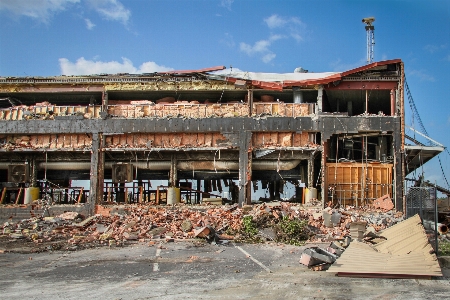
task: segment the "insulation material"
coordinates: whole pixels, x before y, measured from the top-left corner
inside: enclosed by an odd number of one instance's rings
[[[80,149],[91,148],[92,139],[85,134],[57,134],[59,135],[51,134],[53,135],[45,134],[41,134],[37,135],[17,135],[7,136],[7,143],[0,145],[0,149],[8,150],[21,149],[55,149],[53,150],[62,149]]]
[[[234,84],[216,81],[193,80],[180,82],[181,81],[161,81],[157,81],[149,82],[125,83],[117,83],[105,84],[105,90],[107,91],[111,90],[132,91],[152,91],[159,90],[163,91],[202,90],[215,90],[219,91],[226,90],[235,90]]]
[[[46,119],[53,120],[56,116],[60,116],[83,115],[86,119],[93,118],[98,118],[102,106],[55,106],[48,103],[44,101],[44,105],[40,104],[41,105],[36,104],[35,106],[25,106],[25,105],[8,108],[0,109],[0,120],[23,120],[38,119],[42,120]]]
[[[300,104],[296,103],[289,103],[276,102],[272,103],[254,103],[253,108],[253,113],[256,115],[276,115],[281,116],[292,117],[309,116],[309,108],[311,104],[304,103]]]
[[[191,104],[186,101],[181,101],[171,104],[154,104],[150,101],[142,100],[153,104],[132,104],[128,101],[110,101],[118,104],[109,105],[107,110],[108,114],[114,117],[125,118],[134,118],[155,117],[159,118],[170,117],[183,117],[196,118],[219,117],[231,117],[248,116],[249,112],[249,106],[244,103],[201,104]],[[62,116],[81,115],[87,119],[100,117],[101,106],[55,106],[50,104],[46,106],[22,106],[3,109],[0,110],[0,120],[46,119],[53,119],[57,116]],[[310,104],[261,103],[255,103],[253,107],[253,113],[256,115],[271,115],[291,117],[307,116],[309,111]],[[190,103],[197,103],[195,100]]]
[[[105,141],[105,148],[121,148],[125,147],[136,148],[173,148],[196,147],[221,147],[226,146],[231,147],[231,142],[220,133],[171,133],[167,134],[159,133],[155,134],[151,133],[138,133],[134,134],[126,134],[106,136]]]
[[[267,132],[254,132],[252,138],[253,146],[257,148],[272,147],[304,147],[317,146],[310,143],[308,137],[308,132],[301,133],[283,132],[265,133]]]

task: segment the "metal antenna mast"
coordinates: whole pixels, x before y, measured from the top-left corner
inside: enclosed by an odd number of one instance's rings
[[[367,37],[367,63],[369,64],[373,62],[374,54],[374,47],[375,43],[374,34],[374,26],[371,24],[375,21],[375,17],[370,17],[362,19],[362,22],[366,24],[365,29],[366,29]]]

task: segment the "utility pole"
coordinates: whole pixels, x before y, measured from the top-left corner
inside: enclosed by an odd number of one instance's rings
[[[366,24],[365,29],[366,29],[367,37],[367,64],[369,64],[373,62],[374,54],[374,47],[375,43],[374,34],[374,26],[371,24],[375,21],[375,17],[370,17],[362,19],[362,22]]]

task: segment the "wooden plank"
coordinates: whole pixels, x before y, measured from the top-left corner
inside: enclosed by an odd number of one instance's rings
[[[340,277],[344,277],[363,278],[380,278],[401,279],[422,279],[431,280],[432,277],[427,275],[417,275],[399,274],[395,274],[373,273],[356,273],[342,272],[338,272],[336,275]]]
[[[78,200],[77,198],[77,203],[80,204],[82,199],[84,188],[85,187],[81,187],[81,189],[79,193]]]
[[[18,204],[23,190],[23,188],[20,188],[17,196],[15,202],[16,206]]]
[[[160,191],[159,193],[160,186],[158,186],[156,191],[156,195],[155,197],[156,205],[159,205],[160,203],[160,198],[159,200],[160,196]]]
[[[143,203],[143,186],[139,186],[138,189],[139,187],[139,203]]]
[[[3,204],[6,194],[7,189],[5,186],[2,191],[2,193],[0,199],[0,204]]]

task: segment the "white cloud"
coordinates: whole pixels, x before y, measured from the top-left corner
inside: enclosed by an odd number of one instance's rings
[[[220,40],[220,44],[221,43],[231,48],[233,48],[235,45],[234,39],[232,35],[228,33],[225,33],[225,37]]]
[[[224,7],[231,11],[231,7],[234,1],[235,0],[221,0],[220,6]]]
[[[274,29],[272,28],[282,27],[288,23],[288,22],[289,21],[284,18],[278,16],[278,15],[275,14],[265,19],[264,20],[264,21],[267,25],[269,28]]]
[[[158,65],[154,62],[150,61],[142,64],[137,69],[129,59],[122,57],[122,63],[115,61],[104,62],[102,61],[86,60],[83,56],[75,62],[71,62],[66,58],[60,58],[59,62],[62,75],[88,75],[106,73],[106,74],[127,73],[133,74],[148,73],[170,71],[174,69]]]
[[[300,25],[304,25],[299,18],[295,17],[283,17],[276,15],[278,14],[274,14],[269,17],[265,19],[264,20],[264,21],[270,29],[279,28],[284,27],[284,26],[289,24],[291,28],[291,29],[296,26]]]
[[[449,61],[450,63],[450,54],[448,55],[444,58],[445,61]]]
[[[137,71],[136,73],[149,73],[158,72],[171,71],[175,69],[158,65],[154,62],[150,61],[142,64],[141,65]]]
[[[273,60],[276,56],[276,54],[272,53],[269,53],[265,54],[262,58],[262,59],[264,63],[268,63]]]
[[[240,44],[240,50],[250,56],[257,54],[259,54],[263,62],[267,63],[275,59],[276,55],[270,48],[274,43],[276,41],[282,39],[292,39],[298,42],[304,41],[301,33],[305,26],[298,17],[283,17],[276,14],[273,14],[263,20],[271,31],[270,35],[268,39],[262,39],[256,42],[252,45],[248,43],[242,42]]]
[[[446,45],[433,45],[429,44],[425,46],[424,49],[432,54],[446,48],[448,46]]]
[[[242,51],[248,54],[248,55],[252,55],[256,53],[266,52],[270,51],[268,48],[270,45],[271,44],[269,40],[262,40],[258,41],[252,46],[248,44],[242,42],[241,44],[240,42],[240,47],[241,51]]]
[[[414,76],[418,78],[422,81],[427,81],[434,82],[435,80],[436,79],[432,76],[426,73],[425,71],[421,70],[412,70],[406,75]]]
[[[272,44],[274,42],[280,39],[285,38],[283,35],[272,35],[266,40],[261,40],[256,42],[253,46],[243,42],[240,43],[240,50],[250,56],[257,54],[261,54],[263,62],[267,63],[274,59],[276,56],[269,48]]]
[[[121,22],[126,25],[128,21],[131,16],[131,11],[124,7],[120,1],[116,0],[87,0],[92,8],[96,11],[107,20],[117,21]]]
[[[61,11],[65,10],[71,5],[75,3],[79,3],[81,0],[0,0],[0,10],[6,10],[10,11],[14,14],[20,16],[24,16],[36,19],[44,23],[48,23],[49,19],[55,14]]]
[[[90,19],[86,18],[83,20],[85,20],[87,29],[90,30],[92,30],[96,25],[93,23],[92,22]]]
[[[293,32],[289,35],[293,38],[298,42],[303,41],[303,37],[298,33],[297,32]]]

